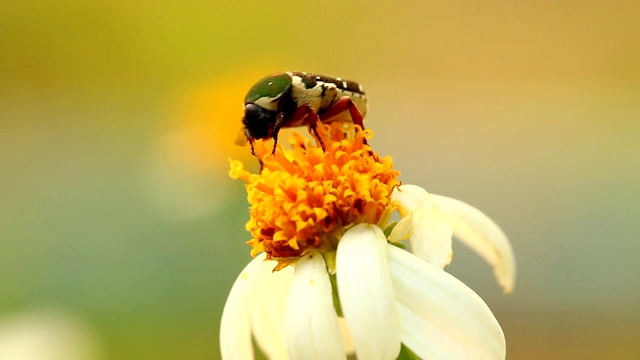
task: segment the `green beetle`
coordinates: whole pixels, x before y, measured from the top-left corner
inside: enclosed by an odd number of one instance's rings
[[[363,120],[367,110],[367,98],[361,85],[353,81],[321,75],[302,72],[291,72],[287,71],[270,75],[257,82],[248,92],[245,98],[245,112],[242,121],[246,138],[251,146],[251,152],[255,155],[253,146],[256,139],[274,139],[274,154],[280,129],[306,125],[325,148],[317,133],[317,121],[325,122],[346,121],[347,112],[352,122],[364,129]]]

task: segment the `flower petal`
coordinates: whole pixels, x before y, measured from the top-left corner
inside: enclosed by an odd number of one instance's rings
[[[284,340],[284,323],[286,299],[288,294],[294,271],[293,267],[289,266],[275,272],[272,271],[277,264],[275,261],[263,261],[258,277],[255,284],[254,294],[257,294],[252,297],[252,305],[250,309],[251,317],[251,328],[253,336],[257,344],[268,358],[275,359],[286,359],[287,355]]]
[[[399,242],[407,238],[411,231],[412,225],[412,221],[413,215],[409,216],[405,216],[400,219],[396,224],[396,225],[392,230],[388,237],[388,241],[393,242]]]
[[[221,354],[223,359],[254,359],[252,340],[250,328],[250,316],[249,310],[255,282],[267,254],[262,253],[252,260],[242,271],[233,285],[224,308],[221,320],[220,333],[220,342]]]
[[[286,304],[286,311],[284,321],[286,331],[285,338],[288,355],[292,359],[346,359],[346,354],[336,312],[333,303],[332,290],[325,262],[321,254],[315,252],[306,254],[297,262]]]
[[[411,248],[411,252],[422,259],[442,269],[451,262],[453,254],[452,247],[452,229],[444,215],[438,207],[428,203],[413,211],[412,228],[410,238]]]
[[[389,263],[402,326],[402,341],[421,358],[454,359],[503,359],[506,353],[504,336],[500,326],[488,307],[476,293],[456,278],[406,251],[387,245]]]
[[[418,186],[406,184],[399,187],[399,191],[394,191],[392,195],[392,200],[397,202],[405,209],[401,209],[401,213],[405,211],[404,218],[411,216],[412,224],[410,238],[411,248],[411,252],[422,259],[438,267],[443,268],[450,263],[453,255],[452,246],[452,230],[448,220],[438,207],[434,206],[430,194],[425,190]]]
[[[487,216],[479,210],[461,201],[443,196],[431,194],[431,198],[449,219],[455,236],[475,251],[489,263],[493,266],[495,276],[505,293],[511,293],[515,284],[516,267],[512,247],[502,230]]]
[[[369,224],[359,224],[347,230],[338,244],[336,260],[336,271],[338,292],[344,317],[347,323],[356,351],[357,358],[365,360],[376,359],[394,359],[400,351],[400,326],[395,301],[387,257],[387,244],[384,234],[377,226]]]
[[[429,201],[429,193],[421,187],[414,185],[408,184],[404,184],[399,186],[397,191],[393,191],[391,198],[391,200],[399,203],[405,208],[409,210],[414,211]]]
[[[402,324],[402,342],[406,346],[422,359],[441,359],[445,360],[454,359],[476,359],[476,354],[472,351],[462,346],[448,334],[444,333],[423,316],[417,314],[399,302],[398,309]]]

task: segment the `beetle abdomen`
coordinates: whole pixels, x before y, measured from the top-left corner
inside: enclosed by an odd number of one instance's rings
[[[312,74],[301,72],[286,72],[292,77],[292,84],[291,95],[293,99],[298,105],[307,104],[318,114],[322,114],[323,110],[330,108],[336,102],[343,97],[349,97],[353,102],[363,116],[366,114],[368,105],[366,95],[362,86],[354,81],[338,78],[329,77],[324,75]]]

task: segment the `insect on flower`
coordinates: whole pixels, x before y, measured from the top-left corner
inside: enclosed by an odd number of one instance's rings
[[[380,156],[363,140],[374,135],[372,130],[362,131],[357,126],[333,121],[318,132],[327,147],[293,130],[288,147],[279,147],[258,173],[247,171],[241,161],[231,160],[229,175],[245,182],[250,210],[245,229],[249,230],[252,260],[238,276],[230,292],[222,314],[219,340],[222,360],[254,359],[254,346],[270,359],[409,359],[506,359],[506,342],[501,326],[485,302],[472,289],[445,271],[453,257],[452,239],[454,235],[492,265],[499,284],[509,293],[514,287],[516,268],[512,248],[503,231],[485,214],[464,202],[430,193],[418,186],[401,183],[391,156]],[[270,143],[256,142],[256,154],[262,159],[271,153]],[[401,249],[399,242],[409,240],[411,251]],[[401,218],[398,222],[390,222],[395,213]]]
[[[254,140],[274,138],[273,154],[275,152],[279,131],[284,128],[308,126],[309,130],[319,141],[324,150],[324,145],[317,133],[317,122],[329,123],[336,121],[348,121],[347,113],[350,117],[350,121],[364,129],[363,121],[367,108],[367,99],[362,86],[354,81],[303,72],[291,72],[287,71],[270,75],[257,82],[248,92],[245,98],[245,113],[242,121],[246,138],[251,146],[252,155],[256,155],[254,149]]]

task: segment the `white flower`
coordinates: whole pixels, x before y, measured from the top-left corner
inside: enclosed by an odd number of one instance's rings
[[[253,359],[252,336],[269,359],[345,359],[348,351],[353,348],[358,359],[396,359],[402,343],[421,358],[438,359],[504,359],[506,351],[505,340],[499,324],[483,300],[471,289],[441,269],[451,261],[451,237],[453,233],[493,265],[499,282],[507,292],[514,286],[515,264],[510,245],[503,233],[490,219],[473,207],[453,199],[428,194],[419,187],[404,184],[391,196],[400,208],[403,217],[390,234],[389,240],[393,242],[409,235],[413,254],[390,244],[380,228],[371,224],[357,224],[346,231],[338,243],[335,261],[335,281],[343,319],[339,318],[334,305],[331,278],[324,255],[316,251],[308,252],[293,265],[273,273],[277,261],[265,261],[264,253],[253,259],[236,279],[224,309],[220,332],[221,351],[223,359]],[[344,341],[345,335],[351,338],[352,344]]]

